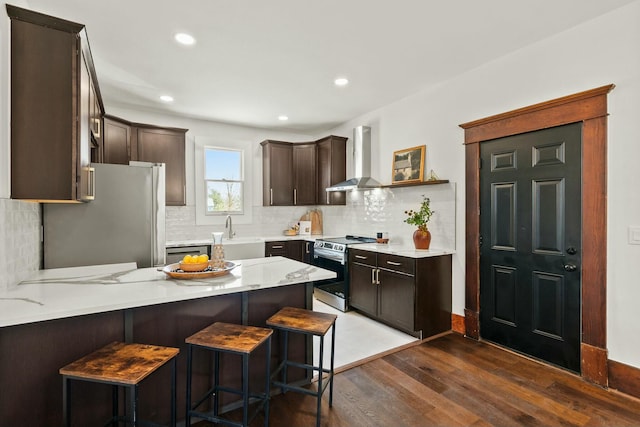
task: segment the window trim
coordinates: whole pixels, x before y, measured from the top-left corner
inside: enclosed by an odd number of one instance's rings
[[[226,139],[204,136],[194,136],[194,153],[193,157],[194,171],[195,220],[196,226],[205,226],[220,225],[224,226],[226,215],[232,215],[234,224],[252,224],[253,220],[254,192],[255,182],[259,177],[255,174],[260,174],[260,170],[254,171],[255,162],[252,141]],[[211,147],[211,146],[243,151],[243,173],[244,177],[243,206],[243,214],[233,213],[222,215],[206,215],[206,199],[204,186],[205,180],[205,154],[204,147]]]
[[[202,178],[204,183],[203,187],[205,204],[204,208],[206,216],[211,216],[244,215],[246,207],[245,198],[246,183],[245,174],[245,167],[246,149],[233,147],[227,147],[216,145],[203,145],[203,174]],[[240,178],[235,180],[223,179],[206,179],[207,150],[230,151],[240,153]],[[223,183],[229,182],[233,183],[236,182],[241,184],[241,193],[242,203],[239,211],[217,211],[209,212],[208,207],[208,182]]]

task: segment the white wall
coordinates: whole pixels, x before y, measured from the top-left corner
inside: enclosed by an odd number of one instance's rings
[[[640,368],[640,326],[636,315],[640,292],[640,285],[635,268],[640,260],[640,246],[627,244],[628,225],[640,225],[640,193],[634,185],[640,181],[640,168],[635,164],[640,158],[640,144],[638,140],[638,120],[640,109],[640,0],[632,4],[548,39],[525,48],[395,103],[357,118],[335,129],[330,133],[348,135],[355,125],[368,125],[374,127],[372,176],[385,184],[391,181],[391,157],[394,150],[427,144],[427,171],[433,168],[439,176],[457,183],[457,253],[454,258],[453,312],[463,315],[464,303],[464,194],[464,149],[462,145],[464,135],[458,124],[612,83],[618,86],[609,94],[608,241],[607,325],[609,358]]]

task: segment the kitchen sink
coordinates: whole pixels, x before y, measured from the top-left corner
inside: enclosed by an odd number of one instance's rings
[[[265,244],[263,239],[257,238],[251,238],[247,237],[229,239],[223,238],[223,243],[225,255],[225,259],[231,260],[235,260],[255,258],[260,258],[264,257],[265,251]]]

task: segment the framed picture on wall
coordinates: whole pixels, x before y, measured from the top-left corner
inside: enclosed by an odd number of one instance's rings
[[[392,179],[393,184],[399,183],[418,182],[423,181],[425,161],[426,146],[423,145],[393,152]]]

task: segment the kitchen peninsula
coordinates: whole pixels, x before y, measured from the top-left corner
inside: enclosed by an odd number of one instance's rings
[[[135,342],[185,348],[184,338],[216,321],[263,326],[267,318],[284,306],[311,308],[312,281],[335,277],[335,273],[281,257],[237,261],[238,265],[227,275],[208,279],[188,280],[171,280],[155,268],[136,269],[135,263],[47,270],[40,270],[34,278],[0,294],[0,382],[13,398],[0,400],[0,417],[6,425],[60,425],[62,405],[60,367],[113,341]],[[74,390],[74,414],[79,420],[103,414],[108,418],[111,407],[111,388],[88,383],[79,383]],[[169,385],[164,375],[155,375],[141,385],[140,402],[144,417],[162,424],[168,418],[167,392]],[[182,351],[178,358],[178,408],[184,408],[186,352]],[[302,361],[312,357],[311,340],[291,342],[295,349],[295,357]],[[209,360],[198,360],[199,381],[206,381],[210,372]],[[234,364],[225,373],[231,381],[238,380]],[[279,344],[274,342],[272,360],[278,359]],[[83,425],[93,425],[87,420]]]

